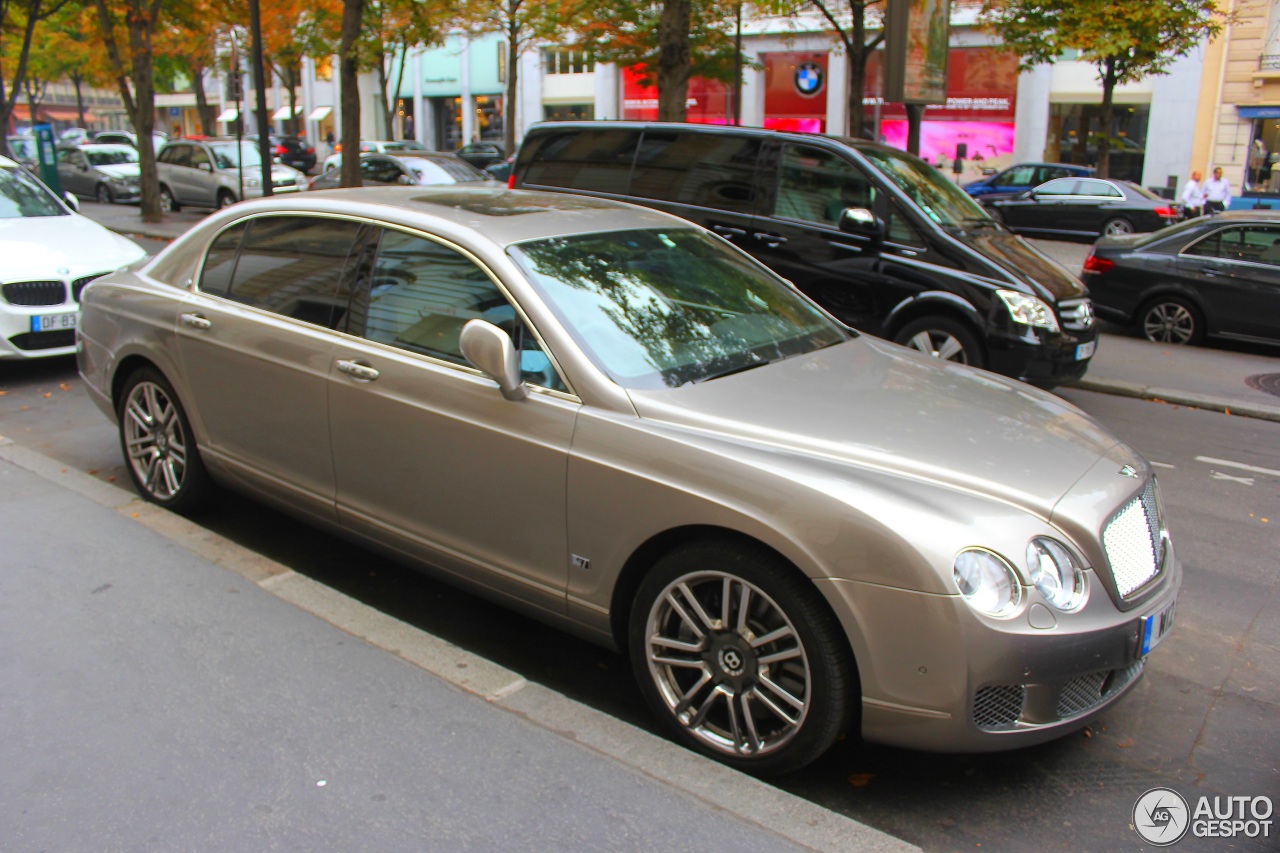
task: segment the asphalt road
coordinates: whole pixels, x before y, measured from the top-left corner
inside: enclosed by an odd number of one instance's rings
[[[1167,784],[1185,793],[1280,798],[1280,601],[1280,463],[1280,424],[1078,391],[1063,395],[1091,413],[1159,465],[1176,546],[1186,569],[1178,628],[1150,660],[1147,676],[1131,695],[1088,730],[1041,747],[982,757],[933,755],[846,742],[807,771],[776,783],[779,787],[930,850],[1059,850],[1142,850],[1128,823],[1135,800],[1149,788]],[[197,519],[203,526],[369,604],[564,694],[646,729],[650,727],[624,659],[407,570],[238,497],[229,496]],[[0,365],[0,434],[103,479],[125,482],[114,431],[81,390],[71,359]],[[1183,840],[1178,850],[1277,850],[1275,830],[1270,841]]]

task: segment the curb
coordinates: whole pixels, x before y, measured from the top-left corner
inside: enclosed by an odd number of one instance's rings
[[[1230,415],[1280,422],[1280,406],[1272,406],[1208,395],[1198,394],[1119,380],[1092,379],[1087,377],[1063,386],[1082,390],[1185,406],[1194,408],[1220,412]]]
[[[627,768],[723,811],[750,825],[811,850],[871,853],[919,853],[920,848],[696,754],[545,687],[528,682],[523,676],[368,606],[140,498],[128,490],[100,480],[0,435],[0,459],[62,486],[145,527],[219,567],[235,573],[269,593],[382,650],[393,655],[470,694],[564,738],[569,743],[608,757]]]

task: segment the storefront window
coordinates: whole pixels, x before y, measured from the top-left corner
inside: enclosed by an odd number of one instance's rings
[[[1244,186],[1246,190],[1258,192],[1280,192],[1280,117],[1275,118],[1258,118],[1253,120],[1250,146],[1245,171]]]
[[[546,104],[544,108],[544,120],[551,121],[571,121],[594,120],[594,104]]]
[[[1102,138],[1101,106],[1097,104],[1052,104],[1050,108],[1050,122],[1045,157],[1064,163],[1095,166],[1098,160],[1099,144]],[[1141,183],[1145,155],[1147,130],[1150,108],[1145,104],[1120,104],[1113,107],[1113,119],[1109,134],[1109,177]]]

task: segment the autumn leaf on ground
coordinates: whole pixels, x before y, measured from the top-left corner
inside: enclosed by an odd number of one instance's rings
[[[860,788],[868,786],[874,777],[874,774],[855,774],[848,778],[848,781],[853,787]]]
[[[51,392],[47,392],[42,395],[46,399],[50,399],[52,395],[52,393]]]
[[[71,387],[68,383],[59,383],[59,389],[63,391],[69,391]]]
[[[1130,738],[1126,738],[1121,740],[1117,743],[1118,748],[1125,749],[1130,748],[1133,744],[1133,740]]]

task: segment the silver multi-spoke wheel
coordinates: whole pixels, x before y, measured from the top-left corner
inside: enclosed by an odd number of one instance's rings
[[[668,585],[651,607],[647,625],[647,662],[651,677],[670,713],[694,738],[715,751],[742,757],[763,756],[783,748],[801,729],[810,711],[812,675],[804,646],[790,617],[763,590],[733,575],[715,570],[686,574]]]
[[[1197,318],[1188,307],[1178,302],[1169,301],[1154,304],[1144,313],[1142,324],[1142,330],[1145,337],[1150,341],[1174,344],[1185,344],[1193,342],[1199,331]]]
[[[127,458],[138,482],[152,498],[164,501],[173,499],[181,490],[187,470],[187,438],[175,403],[164,389],[152,382],[143,381],[135,385],[127,397],[124,409],[125,419],[122,425]]]
[[[952,318],[943,316],[926,316],[910,322],[896,332],[893,338],[895,342],[937,359],[976,367],[984,367],[984,362],[981,345],[978,338],[969,326]]]
[[[907,340],[906,345],[927,355],[944,360],[962,363],[967,363],[966,353],[962,344],[956,337],[939,330],[922,330]]]

